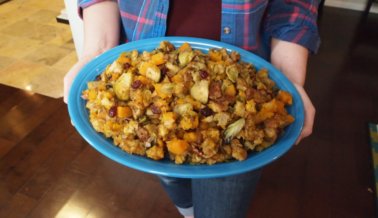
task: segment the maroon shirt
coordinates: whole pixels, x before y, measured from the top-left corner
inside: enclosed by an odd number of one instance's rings
[[[187,36],[205,38],[216,40],[220,41],[221,27],[221,0],[170,0],[170,4],[168,16],[168,22],[166,36]]]

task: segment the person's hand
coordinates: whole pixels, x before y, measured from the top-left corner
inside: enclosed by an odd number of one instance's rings
[[[82,58],[68,71],[64,78],[64,97],[63,99],[65,103],[68,103],[68,97],[70,89],[71,86],[74,79],[78,73],[91,59],[89,58]]]
[[[307,48],[297,44],[273,38],[272,41],[272,46],[271,61],[273,65],[277,67],[282,73],[286,75],[289,80],[293,83],[300,95],[302,99],[304,106],[305,119],[304,120],[304,125],[301,133],[295,144],[299,144],[302,139],[310,135],[311,135],[313,129],[315,114],[315,109],[309,97],[303,87],[304,86],[307,68],[308,51]]]
[[[296,88],[302,99],[304,107],[305,114],[304,121],[304,125],[301,133],[299,137],[295,143],[296,145],[299,144],[302,139],[312,134],[315,116],[315,112],[316,112],[315,108],[306,92],[302,86],[294,83],[294,85]]]

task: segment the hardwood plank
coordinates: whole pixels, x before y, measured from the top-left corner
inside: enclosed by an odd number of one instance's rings
[[[56,149],[54,146],[56,141],[65,141],[69,135],[69,131],[64,131],[71,125],[68,121],[62,123],[62,119],[67,119],[61,114],[65,114],[66,108],[61,105],[60,109],[54,113],[52,117],[41,125],[31,134],[24,140],[23,140],[3,158],[4,164],[0,165],[0,171],[2,179],[7,182],[11,193],[16,193],[23,184],[27,181],[29,177],[33,175],[36,169],[53,154]],[[60,123],[60,125],[56,124]]]
[[[79,217],[86,217],[90,208],[90,203],[77,192],[75,192],[71,197],[58,212],[55,217],[62,217],[60,218],[69,217],[74,217],[72,216]]]
[[[0,137],[4,138],[8,140],[19,141],[35,128],[37,126],[53,113],[55,112],[60,105],[57,104],[57,100],[45,98],[46,97],[37,97],[36,95],[32,95],[32,100],[22,102],[8,111],[0,121],[0,126],[2,127],[0,130]]]
[[[307,145],[309,154],[307,158],[308,163],[306,172],[303,175],[303,177],[305,184],[301,198],[301,214],[306,217],[331,217],[332,213],[332,192],[335,180],[333,178],[335,169],[333,165],[329,162],[335,154],[336,149],[334,148],[333,144],[325,140],[319,140],[311,139],[311,142]],[[320,210],[313,210],[313,208],[323,208]]]
[[[154,194],[153,190],[149,191],[151,183],[148,182],[151,180],[145,179],[146,175],[118,164],[109,159],[101,156],[101,165],[91,174],[91,178],[89,183],[79,189],[75,194],[68,202],[80,202],[85,199],[86,204],[82,204],[81,209],[88,211],[89,214],[93,214],[92,210],[97,204],[101,204],[104,211],[105,209],[110,213],[119,213],[120,211],[127,212],[129,217],[146,217],[149,212],[150,205],[145,203],[153,199]],[[138,200],[142,197],[147,199],[143,200]],[[141,208],[139,204],[144,204]]]
[[[33,176],[24,184],[19,192],[36,200],[39,200],[53,185],[56,181],[63,174],[66,169],[71,163],[81,152],[88,145],[82,141],[77,139],[77,137],[70,137],[66,140],[56,141],[55,150],[46,161],[39,166]],[[67,134],[71,134],[71,132],[76,131],[72,128],[68,128]]]
[[[120,214],[120,210],[118,209],[110,208],[101,204],[94,204],[91,209],[85,217],[86,218],[102,218],[113,217],[117,217],[117,214]],[[122,217],[132,217],[128,214],[124,214],[124,212]]]
[[[10,141],[6,139],[0,138],[0,159],[9,152],[16,143]]]
[[[16,91],[17,93],[17,89],[1,84],[0,85],[0,99],[5,99],[9,97],[10,96],[12,96]],[[1,102],[2,104],[2,101]]]
[[[14,194],[10,193],[7,187],[7,184],[1,180],[0,181],[0,212],[5,210],[3,209],[6,208],[11,200],[13,198]],[[2,217],[1,215],[0,217]]]
[[[72,170],[67,170],[61,178],[57,180],[51,188],[36,205],[30,213],[28,217],[37,218],[45,218],[55,217],[64,206],[67,202],[69,198],[73,195],[78,188],[79,187],[89,182],[89,176],[80,173]]]
[[[26,102],[31,101],[30,97],[32,94],[22,90],[9,87],[9,86],[0,85],[2,93],[0,97],[2,97],[2,99],[0,102],[0,118],[4,116],[9,110],[22,102]]]
[[[35,207],[36,201],[33,199],[21,194],[16,194],[10,199],[10,202],[5,208],[3,206],[0,211],[0,217],[4,217],[21,218],[26,217],[31,209]]]
[[[302,174],[306,171],[306,160],[303,158],[306,151],[302,148],[299,147],[292,150],[287,154],[275,162],[266,167],[263,172],[262,177],[257,188],[255,196],[255,201],[252,202],[251,210],[250,214],[254,214],[258,217],[275,217],[280,216],[281,213],[288,217],[300,217],[299,211],[300,211],[300,196],[303,190],[303,178],[296,176]],[[270,209],[261,211],[261,208],[265,208],[266,203],[270,205]],[[286,199],[283,202],[282,199]]]
[[[79,188],[85,185],[91,181],[91,174],[97,170],[98,166],[102,161],[98,159],[100,155],[94,150],[88,146],[77,156],[77,157],[64,172],[61,177],[57,178],[53,185],[43,196],[39,201],[35,208],[30,212],[30,217],[41,218],[45,217],[47,218],[56,216],[59,212]]]
[[[155,202],[156,198],[157,198],[157,194],[158,193],[153,190],[160,189],[162,188],[154,181],[145,180],[142,178],[140,178],[141,180],[137,186],[134,189],[132,193],[130,193],[129,197],[125,199],[124,200],[125,203],[123,208],[128,211],[133,212],[133,216],[138,217],[148,217],[155,208],[151,207],[153,206],[150,202]]]

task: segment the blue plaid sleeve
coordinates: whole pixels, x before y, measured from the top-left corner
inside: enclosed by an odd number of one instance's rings
[[[317,24],[318,8],[319,3],[318,0],[273,0],[268,2],[267,15],[264,25],[265,32],[268,37],[273,37],[282,40],[299,44],[309,49],[309,52],[316,53],[320,44],[320,37],[319,37]]]

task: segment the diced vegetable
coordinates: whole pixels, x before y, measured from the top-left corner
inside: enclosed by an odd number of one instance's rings
[[[190,91],[191,96],[195,99],[199,101],[204,104],[206,104],[208,100],[209,92],[209,81],[205,80],[201,80],[193,85]]]
[[[160,69],[154,64],[150,62],[144,62],[140,65],[139,70],[140,74],[141,74],[154,81],[154,82],[158,82],[160,81],[161,73]]]
[[[162,114],[162,119],[161,117],[162,124],[168,129],[172,129],[176,127],[175,122],[177,117],[175,113],[173,112],[166,112]]]
[[[222,55],[219,51],[215,50],[210,50],[208,54],[210,58],[210,60],[215,61],[222,61]]]
[[[170,42],[166,41],[162,41],[159,46],[159,49],[165,52],[170,52],[175,50],[175,48]]]
[[[240,118],[240,119],[236,121],[228,126],[224,133],[225,139],[231,139],[233,138],[241,131],[245,124],[245,120],[244,118]]]
[[[106,83],[103,81],[90,81],[92,82],[88,82],[87,85],[89,90],[106,90]]]
[[[117,80],[114,85],[114,91],[117,97],[122,100],[128,100],[130,96],[129,97],[131,85],[133,80],[133,74],[130,72],[129,72],[121,75]]]
[[[108,72],[115,73],[121,73],[123,69],[123,68],[122,64],[116,61],[112,63],[108,69]]]
[[[151,56],[151,62],[156,65],[160,65],[165,63],[166,61],[164,57],[164,54],[162,52],[158,52],[160,53],[157,53]]]
[[[234,109],[235,116],[236,115],[240,117],[244,117],[246,111],[245,104],[239,101],[237,101],[234,107],[235,111]]]
[[[247,112],[250,113],[256,113],[256,104],[252,98],[251,100],[247,101],[246,105],[245,107]]]
[[[193,50],[192,49],[189,43],[186,42],[184,43],[180,46],[178,50],[179,50],[179,52],[189,51]]]
[[[236,96],[237,92],[235,86],[232,84],[231,84],[227,86],[224,91],[224,94],[228,96]]]
[[[192,51],[183,51],[185,52],[180,52],[178,57],[180,66],[183,67],[187,65],[194,57],[194,52]]]
[[[172,72],[174,74],[176,74],[180,69],[178,66],[173,64],[174,63],[168,62],[167,62],[165,66],[166,66],[168,70]]]
[[[238,77],[239,73],[239,71],[236,65],[234,64],[235,65],[231,65],[226,68],[226,73],[229,79],[230,80],[235,83]]]
[[[133,114],[131,109],[129,108],[131,107],[125,106],[118,106],[117,109],[117,117],[122,118],[127,118],[132,116]]]
[[[162,146],[159,146],[155,145],[157,146],[152,146],[151,148],[146,151],[146,153],[147,157],[148,157],[154,160],[160,160],[164,158],[164,150]]]
[[[121,54],[117,60],[118,63],[122,64],[129,63],[130,65],[131,61],[131,58],[127,57],[125,53],[124,53],[122,54]]]
[[[226,129],[226,127],[229,122],[231,118],[231,117],[228,113],[222,112],[218,113],[214,116],[214,121],[216,121],[218,126],[219,126],[224,129],[225,127]]]
[[[183,130],[187,130],[194,129],[198,127],[199,121],[198,115],[194,112],[190,112],[192,113],[187,113],[183,116],[181,118],[179,126],[180,124],[180,126]]]
[[[97,91],[93,89],[90,89],[88,92],[88,100],[93,101],[97,98]]]
[[[184,140],[190,143],[196,142],[198,139],[198,137],[196,133],[194,132],[186,132],[183,137]]]
[[[171,97],[174,91],[175,85],[172,83],[156,83],[155,85],[154,83],[155,90],[158,96],[164,99]]]
[[[191,111],[193,111],[193,107],[192,104],[188,103],[184,103],[182,104],[177,104],[174,109],[174,112],[182,116],[183,116]]]
[[[286,91],[280,90],[277,95],[277,99],[282,102],[288,105],[291,105],[292,103],[292,98],[291,94]]]
[[[189,144],[186,141],[178,139],[175,139],[168,141],[167,144],[168,151],[176,155],[181,155],[185,153],[188,149],[189,148]]]

